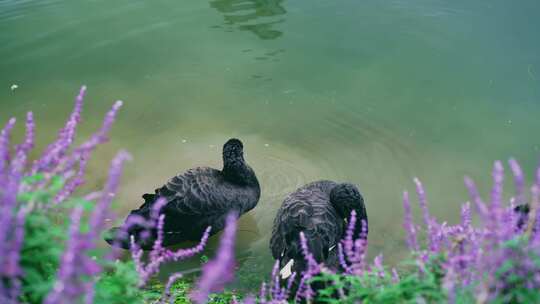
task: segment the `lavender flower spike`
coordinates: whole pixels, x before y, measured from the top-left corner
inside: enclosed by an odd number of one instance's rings
[[[186,259],[200,253],[204,248],[209,237],[211,227],[208,227],[205,231],[198,245],[192,248],[184,249],[180,249],[177,251],[171,251],[160,246],[154,246],[150,255],[152,257],[147,265],[144,265],[141,260],[143,253],[142,249],[139,248],[135,241],[134,236],[131,236],[131,245],[130,249],[132,257],[135,263],[139,277],[139,286],[144,286],[150,277],[158,271],[161,264],[170,261],[176,261]],[[162,216],[158,222],[157,227],[158,230],[163,229],[163,221],[164,217]],[[151,224],[153,228],[155,224]]]
[[[419,248],[416,235],[416,231],[412,216],[411,208],[408,193],[409,192],[405,191],[403,193],[404,222],[404,228],[407,234],[407,242],[409,249],[416,252],[419,251]]]
[[[433,252],[437,251],[437,238],[436,233],[434,230],[434,222],[435,220],[431,218],[428,208],[428,204],[426,196],[425,191],[422,184],[419,179],[415,177],[414,182],[416,186],[416,190],[419,200],[420,207],[422,211],[423,215],[424,222],[428,233],[428,242],[429,249]]]
[[[77,148],[75,150],[72,157],[67,162],[63,168],[56,174],[64,175],[71,170],[72,170],[76,163],[79,162],[79,167],[76,176],[67,182],[63,188],[57,195],[54,202],[58,203],[64,200],[74,192],[76,188],[84,183],[84,176],[88,160],[92,151],[94,150],[96,146],[107,141],[108,139],[107,135],[110,130],[115,119],[118,111],[122,105],[122,101],[116,101],[111,110],[107,113],[100,129],[95,133],[94,133],[90,139],[82,144]]]
[[[232,213],[227,216],[225,229],[221,239],[217,255],[214,259],[206,263],[203,267],[203,273],[197,284],[197,290],[191,293],[191,299],[198,304],[207,302],[209,293],[218,291],[222,289],[224,285],[234,278],[234,247],[236,235],[236,225],[237,213]]]
[[[26,122],[26,132],[24,142],[21,144],[16,146],[16,153],[15,157],[11,160],[11,171],[10,173],[11,177],[17,176],[21,177],[26,166],[26,162],[28,157],[28,152],[32,149],[34,142],[34,131],[35,127],[32,112],[28,112]],[[22,188],[18,190],[23,190]]]
[[[514,177],[514,182],[516,194],[515,195],[516,203],[521,205],[524,201],[525,187],[524,177],[523,172],[517,161],[513,158],[510,158],[508,162],[509,162],[509,165]]]
[[[383,263],[383,256],[381,253],[374,258],[372,273],[377,275],[381,278],[384,278],[385,275]]]
[[[471,226],[471,222],[472,220],[471,215],[470,204],[471,203],[467,202],[461,206],[461,227],[466,231],[468,231]]]
[[[83,210],[82,206],[76,206],[71,213],[71,225],[69,231],[69,240],[61,260],[60,267],[57,280],[51,292],[47,297],[44,302],[46,304],[69,303],[75,295],[81,292],[77,287],[73,281],[76,271],[77,255],[79,254],[80,242],[79,228]]]
[[[122,166],[124,162],[131,159],[130,154],[125,151],[120,151],[112,161],[106,186],[102,192],[102,196],[92,214],[90,221],[90,240],[96,240],[98,231],[101,231],[103,225],[112,200],[116,193],[120,180],[120,176],[122,172]]]
[[[174,282],[183,277],[182,273],[174,273],[169,277],[165,288],[163,297],[161,298],[159,303],[163,304],[164,303],[168,302],[171,304],[175,303],[174,302],[174,298],[171,293],[171,289]]]
[[[91,214],[90,223],[90,232],[83,234],[80,231],[80,222],[83,210],[81,206],[76,206],[72,213],[72,220],[67,248],[63,255],[57,281],[53,290],[46,299],[45,304],[70,303],[74,303],[86,295],[88,302],[92,300],[94,282],[88,282],[84,277],[90,277],[98,274],[101,270],[100,266],[92,259],[88,255],[88,251],[92,250],[96,248],[96,241],[100,233],[112,199],[116,191],[123,162],[130,157],[126,152],[119,152],[112,162],[107,183],[101,199]]]
[[[422,211],[424,220],[426,227],[430,227],[431,226],[431,222],[428,207],[425,191],[422,184],[419,179],[415,177],[413,180],[416,186],[416,191],[419,199],[419,203]]]
[[[504,175],[504,169],[501,161],[496,161],[494,165],[493,171],[492,176],[493,174],[493,185],[491,193],[491,203],[493,208],[500,208],[502,205],[502,195]]]
[[[77,125],[80,121],[84,97],[86,92],[86,86],[82,86],[80,90],[79,94],[76,98],[74,108],[69,118],[64,127],[60,130],[56,140],[46,148],[41,157],[33,163],[32,172],[33,173],[40,171],[47,171],[56,167],[59,163],[73,142]]]
[[[21,284],[20,277],[23,273],[19,264],[20,258],[20,252],[24,241],[25,223],[26,216],[33,206],[25,206],[18,211],[15,221],[15,228],[13,232],[13,236],[11,242],[9,249],[8,247],[9,252],[7,256],[7,260],[4,266],[4,269],[0,269],[0,274],[3,278],[5,282],[9,282],[10,286],[9,294],[3,295],[4,296],[14,300],[19,297],[21,289]],[[0,299],[2,299],[2,288],[0,284]]]
[[[23,144],[21,145],[21,149],[28,151],[32,149],[34,145],[35,129],[35,124],[32,111],[27,113],[26,122],[26,129],[25,140]]]
[[[400,282],[400,278],[398,273],[396,269],[394,268],[392,268],[392,281],[395,285],[396,284]]]
[[[101,128],[96,133],[92,135],[91,139],[84,143],[77,149],[79,152],[93,149],[97,145],[108,140],[108,133],[110,129],[116,118],[117,113],[123,104],[123,102],[118,99],[113,105],[111,109],[106,115]]]
[[[308,273],[315,274],[313,273],[318,273],[320,270],[319,265],[309,250],[307,242],[307,240],[304,233],[300,231],[300,238],[302,250],[302,252],[306,261],[308,262],[308,267],[306,271]]]
[[[348,227],[347,228],[345,235],[345,239],[343,241],[346,256],[350,258],[354,256],[354,236],[357,218],[356,217],[356,211],[352,210]]]
[[[485,204],[482,200],[480,196],[476,186],[473,180],[470,178],[466,176],[464,179],[465,184],[468,190],[470,196],[472,200],[476,207],[478,213],[484,220],[488,214],[488,210]]]
[[[8,167],[9,157],[9,144],[11,131],[16,121],[15,118],[11,118],[3,129],[0,134],[0,213],[0,272],[2,271],[1,266],[4,263],[3,260],[7,253],[6,251],[6,242],[11,225],[13,204],[15,204],[14,196],[12,192],[17,190],[13,183],[9,182]]]
[[[354,273],[353,272],[352,268],[348,265],[346,260],[342,243],[338,243],[338,260],[340,265],[343,269],[345,273],[350,274]]]
[[[536,171],[535,180],[535,186],[536,184],[539,188],[540,186],[540,167],[539,165]]]
[[[255,298],[252,296],[250,295],[248,296],[244,299],[243,304],[255,304],[256,302]]]
[[[4,271],[4,275],[12,276],[21,275],[21,270],[19,264],[20,255],[20,251],[23,243],[25,230],[24,228],[26,216],[31,209],[31,206],[25,206],[18,211],[16,216],[14,234],[10,250],[11,250],[10,254],[8,255],[7,266]]]
[[[16,122],[16,118],[11,118],[2,130],[0,134],[0,189],[2,189],[4,184],[7,173],[7,164],[10,158],[9,150],[9,146],[11,131],[14,126]]]

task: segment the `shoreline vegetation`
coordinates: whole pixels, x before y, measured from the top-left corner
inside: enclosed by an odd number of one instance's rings
[[[119,100],[105,116],[102,126],[88,139],[78,146],[73,146],[77,127],[81,117],[86,87],[82,87],[75,101],[74,109],[55,140],[35,160],[29,161],[28,156],[34,145],[35,127],[32,112],[27,113],[25,140],[16,146],[10,142],[10,135],[17,122],[13,117],[4,125],[0,137],[0,303],[261,303],[540,303],[540,208],[540,168],[536,169],[534,182],[529,186],[517,161],[511,158],[508,164],[514,180],[514,193],[508,203],[503,198],[504,165],[499,161],[495,162],[492,174],[493,184],[489,195],[481,195],[472,180],[466,177],[465,181],[471,200],[461,206],[461,221],[453,225],[435,218],[429,212],[427,195],[419,179],[414,179],[421,215],[421,224],[415,223],[411,210],[411,199],[408,192],[403,193],[405,240],[410,251],[409,259],[393,268],[384,265],[382,253],[371,261],[367,259],[367,241],[362,238],[354,239],[355,215],[350,218],[346,236],[337,247],[341,271],[330,270],[314,261],[304,240],[303,252],[308,265],[306,272],[293,275],[289,281],[281,283],[277,265],[259,291],[249,294],[228,290],[226,285],[235,279],[234,245],[236,234],[236,215],[230,214],[216,254],[209,258],[201,256],[202,272],[195,279],[182,273],[172,274],[166,284],[156,282],[155,277],[162,263],[181,260],[202,254],[210,229],[203,235],[200,243],[192,248],[170,250],[161,246],[164,216],[158,213],[163,203],[156,203],[150,219],[143,223],[148,227],[158,227],[158,240],[146,256],[132,241],[131,260],[119,260],[119,249],[100,249],[96,243],[104,237],[105,226],[119,183],[123,165],[131,158],[127,152],[121,151],[112,159],[108,178],[101,191],[87,195],[76,195],[78,189],[84,182],[87,162],[96,147],[108,141],[108,133],[122,104]]]

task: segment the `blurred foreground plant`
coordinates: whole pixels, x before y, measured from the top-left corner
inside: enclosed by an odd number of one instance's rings
[[[336,273],[323,268],[310,282],[315,283],[324,283],[324,288],[318,289],[314,302],[340,303],[540,303],[540,232],[539,208],[540,168],[536,169],[534,182],[527,193],[522,170],[514,159],[510,159],[509,164],[514,178],[515,192],[507,204],[503,202],[503,186],[504,168],[500,161],[495,162],[493,173],[493,184],[488,201],[482,199],[473,181],[466,176],[465,181],[478,217],[478,225],[473,225],[470,203],[463,204],[461,210],[461,222],[455,225],[437,221],[429,212],[426,194],[420,181],[414,178],[424,225],[414,224],[408,192],[403,193],[404,227],[407,233],[407,243],[411,253],[412,265],[406,266],[401,278],[395,269],[389,271],[382,265],[382,255],[377,256],[371,264],[366,261],[367,243],[362,239],[352,240],[355,217],[350,218],[349,228],[344,239],[338,247],[342,273]],[[420,233],[425,236],[426,243],[423,247],[418,241]],[[313,277],[312,273],[302,273],[301,277]]]
[[[108,179],[102,191],[79,199],[73,194],[84,182],[86,168],[91,154],[98,145],[107,141],[107,135],[123,102],[117,101],[107,114],[100,129],[79,146],[73,147],[77,127],[80,121],[86,87],[82,87],[75,101],[75,106],[65,125],[59,132],[57,137],[32,164],[28,164],[28,154],[33,147],[35,127],[32,112],[27,114],[25,140],[11,149],[10,136],[16,120],[11,118],[0,133],[0,303],[136,303],[175,300],[170,291],[172,285],[182,274],[173,275],[163,295],[147,288],[151,277],[157,273],[161,264],[170,261],[179,261],[200,253],[204,248],[211,228],[202,236],[201,243],[194,248],[172,251],[162,247],[161,243],[164,215],[159,215],[160,208],[164,205],[164,201],[157,201],[150,219],[133,219],[149,229],[157,228],[160,237],[149,255],[147,263],[143,262],[143,252],[133,245],[132,250],[133,261],[124,262],[117,259],[119,252],[117,248],[110,250],[99,249],[97,245],[104,231],[106,219],[111,218],[110,209],[111,203],[117,191],[123,163],[131,158],[126,152],[120,151],[111,163]],[[231,214],[216,260],[209,261],[204,268],[201,282],[193,293],[199,303],[207,302],[210,292],[221,291],[224,284],[233,279],[235,226],[236,217]]]

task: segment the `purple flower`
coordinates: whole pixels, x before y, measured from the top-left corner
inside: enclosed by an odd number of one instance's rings
[[[496,161],[494,165],[492,176],[493,176],[493,185],[491,193],[491,202],[492,208],[502,208],[502,196],[504,176],[504,169],[501,161]]]
[[[102,193],[102,197],[90,216],[90,230],[87,234],[83,234],[80,230],[80,223],[83,211],[81,206],[74,207],[71,217],[71,224],[67,248],[63,254],[57,280],[52,291],[48,296],[45,302],[46,304],[67,303],[73,303],[84,297],[90,302],[92,297],[88,297],[93,291],[93,281],[88,282],[86,278],[94,276],[100,273],[101,267],[89,255],[89,251],[96,248],[96,242],[102,229],[112,198],[117,190],[123,163],[131,157],[124,151],[118,153],[111,163],[109,177],[104,190]]]
[[[111,128],[115,120],[118,111],[122,105],[122,101],[117,101],[107,114],[100,129],[90,137],[91,138],[76,148],[71,157],[65,160],[65,164],[57,170],[53,170],[55,174],[58,174],[68,179],[63,187],[56,196],[55,201],[57,203],[61,202],[71,195],[76,189],[78,187],[84,183],[84,176],[89,158],[93,150],[99,145],[107,141],[108,139],[107,135]],[[69,174],[74,168],[77,162],[79,163],[78,170],[74,177],[69,178]]]
[[[307,262],[307,267],[306,272],[313,274],[317,273],[321,270],[319,265],[311,253],[308,246],[306,237],[305,236],[303,232],[300,232],[300,240],[302,251],[304,258]]]
[[[288,279],[286,285],[282,287],[279,272],[279,261],[276,261],[273,268],[271,276],[271,281],[270,290],[268,291],[266,287],[266,283],[263,283],[260,288],[259,303],[285,303],[289,297],[291,289],[296,277],[296,273],[294,271]],[[243,302],[247,304],[246,300]]]
[[[32,172],[34,174],[38,172],[48,172],[52,169],[56,169],[74,140],[76,128],[80,121],[84,97],[86,90],[86,86],[82,86],[80,90],[79,94],[76,98],[74,108],[64,127],[59,132],[56,140],[46,148],[41,157],[33,163]]]
[[[73,209],[70,217],[71,219],[71,223],[69,231],[69,239],[62,257],[56,283],[55,283],[52,291],[47,297],[44,304],[68,303],[77,301],[77,297],[81,295],[83,290],[81,290],[76,281],[78,276],[76,268],[79,267],[77,259],[81,245],[82,240],[79,233],[80,227],[80,223],[83,212],[82,206],[78,206]]]
[[[345,237],[338,246],[338,258],[341,266],[347,273],[357,275],[363,275],[365,268],[365,258],[367,251],[367,222],[362,219],[362,232],[355,234],[356,224],[357,220],[355,211],[353,209],[349,222]],[[354,239],[353,235],[358,235],[358,239]]]
[[[189,295],[195,303],[207,303],[209,293],[219,291],[223,289],[224,285],[234,279],[234,268],[235,264],[234,255],[234,249],[236,234],[236,225],[237,213],[232,213],[227,216],[225,229],[220,241],[220,243],[216,257],[212,260],[208,261],[203,267],[203,272],[201,278],[198,280],[196,290]]]
[[[34,145],[35,124],[32,112],[26,114],[26,134],[23,142],[15,147],[15,156],[10,156],[10,135],[15,122],[14,118],[10,119],[0,134],[0,277],[0,299],[14,302],[19,293],[21,270],[19,265],[20,253],[24,239],[24,227],[27,213],[32,209],[52,206],[40,204],[49,202],[29,202],[25,205],[16,199],[20,193],[44,190],[53,176],[61,175],[67,180],[66,184],[68,191],[63,191],[64,198],[70,195],[80,183],[69,180],[71,174],[69,165],[80,162],[79,175],[84,174],[84,165],[94,146],[105,141],[107,133],[121,104],[118,101],[108,115],[100,131],[81,149],[69,153],[81,115],[83,100],[86,88],[82,87],[75,101],[75,106],[66,124],[59,132],[55,141],[49,145],[38,159],[34,161],[31,169],[27,169],[28,154]],[[71,237],[64,253],[58,274],[58,282],[47,298],[54,303],[70,302],[77,297],[88,303],[93,302],[93,281],[84,281],[83,277],[97,274],[100,270],[99,265],[87,255],[88,251],[94,249],[96,240],[103,225],[103,220],[110,205],[111,195],[115,193],[121,162],[125,159],[126,153],[121,153],[111,168],[111,173],[105,197],[100,201],[91,218],[93,223],[92,231],[88,234],[81,234],[78,227],[82,210],[75,208],[72,215]],[[41,182],[29,184],[23,182],[23,177],[38,174],[45,178]]]
[[[9,150],[9,144],[11,131],[16,121],[14,118],[11,118],[2,130],[0,134],[0,203],[1,201],[0,210],[0,274],[4,274],[4,260],[8,255],[8,248],[5,247],[9,236],[13,218],[13,212],[16,202],[17,185],[16,183],[9,174],[8,166],[10,157]]]
[[[395,285],[396,284],[400,282],[400,278],[398,273],[396,269],[394,268],[392,268],[392,281]]]
[[[183,273],[175,273],[170,276],[169,277],[166,286],[164,290],[164,296],[161,298],[160,303],[164,303],[168,302],[172,304],[174,303],[174,298],[171,293],[171,289],[173,284],[179,279],[183,277]]]
[[[476,186],[473,180],[470,178],[466,176],[464,179],[465,184],[468,190],[473,203],[475,204],[478,214],[484,219],[488,212],[488,210],[485,204],[482,200],[479,194]]]
[[[413,220],[411,208],[408,193],[409,192],[405,191],[403,193],[404,222],[404,228],[407,234],[407,244],[410,250],[415,252],[419,251],[419,248],[417,240],[416,231],[415,225]]]
[[[515,196],[516,204],[519,204],[524,203],[525,196],[525,185],[524,176],[521,168],[518,163],[514,158],[510,158],[508,162],[511,170],[513,174],[514,179],[515,191],[516,189]]]
[[[11,118],[2,130],[0,134],[0,179],[0,185],[3,185],[5,176],[7,173],[7,165],[9,161],[10,157],[9,145],[10,141],[11,131],[14,126],[16,122],[16,118]]]
[[[373,272],[381,278],[383,278],[385,277],[385,273],[383,263],[383,256],[381,253],[374,258],[372,273]]]
[[[160,209],[166,204],[165,200],[161,198],[154,205],[151,214],[151,219],[147,220],[139,216],[130,217],[122,229],[125,234],[132,225],[141,226],[148,230],[156,228],[158,237],[156,241],[154,242],[149,261],[146,265],[142,262],[143,250],[139,248],[133,235],[130,236],[131,242],[130,250],[139,276],[139,286],[142,287],[148,282],[149,278],[158,272],[161,264],[171,261],[180,261],[191,257],[201,252],[205,247],[211,231],[211,227],[207,228],[202,236],[200,243],[196,247],[185,249],[180,249],[176,251],[172,251],[162,247],[163,231],[163,227],[165,218],[164,214],[158,216]]]
[[[470,203],[468,202],[464,204],[463,203],[461,210],[461,226],[463,229],[463,230],[467,231],[470,229],[471,223],[471,214]]]
[[[113,160],[110,167],[108,179],[104,189],[103,189],[101,198],[93,211],[90,220],[90,231],[88,236],[90,240],[95,240],[99,238],[99,233],[102,229],[108,214],[112,200],[115,196],[118,188],[122,171],[122,167],[125,161],[131,160],[131,156],[125,151],[120,151]]]

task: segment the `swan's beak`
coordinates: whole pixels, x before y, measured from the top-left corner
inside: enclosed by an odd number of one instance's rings
[[[280,275],[282,279],[286,279],[290,277],[292,274],[292,267],[294,263],[294,261],[292,258],[280,271]]]

